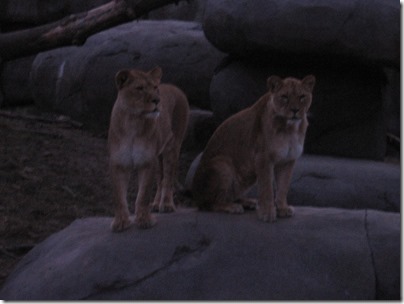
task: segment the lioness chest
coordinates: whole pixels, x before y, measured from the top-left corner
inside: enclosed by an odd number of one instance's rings
[[[161,143],[155,141],[146,141],[142,139],[133,139],[127,140],[122,142],[117,148],[111,156],[112,156],[114,162],[126,167],[131,166],[135,167],[140,167],[145,164],[152,162],[161,153],[162,147]]]
[[[293,130],[288,132],[281,132],[277,134],[273,134],[272,137],[268,139],[269,145],[270,157],[275,163],[280,162],[286,162],[290,161],[295,160],[300,157],[303,152],[304,135],[296,130]]]
[[[132,148],[130,152],[131,158],[132,163],[134,167],[138,167],[145,163],[147,163],[151,161],[157,156],[159,152],[157,148],[145,143],[142,143],[136,142],[132,144]]]
[[[300,157],[303,151],[303,144],[296,138],[295,137],[297,136],[292,136],[291,138],[278,140],[275,141],[272,153],[271,153],[275,162],[279,162],[296,160],[296,159]]]

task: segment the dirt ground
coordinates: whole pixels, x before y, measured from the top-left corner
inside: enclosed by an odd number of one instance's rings
[[[84,130],[79,124],[62,116],[39,113],[35,109],[28,107],[10,111],[0,111],[0,268],[0,288],[18,261],[34,246],[52,234],[64,228],[76,219],[95,216],[113,216],[110,185],[107,167],[106,134],[94,134]],[[187,152],[181,153],[179,176],[179,180],[182,184],[188,169],[197,152]],[[129,194],[129,201],[133,202],[136,192],[136,181],[132,179]]]

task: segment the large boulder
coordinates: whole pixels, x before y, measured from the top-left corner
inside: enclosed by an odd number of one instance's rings
[[[401,208],[401,184],[400,180],[401,176],[401,172],[399,164],[395,164],[372,161],[348,159],[318,156],[305,155],[298,160],[294,169],[288,197],[288,201],[290,205],[323,207],[334,207],[352,209],[374,209],[386,211],[400,212]],[[185,181],[185,188],[191,192],[191,188],[193,177],[200,160],[201,154],[199,154],[192,163],[187,174]],[[253,186],[248,195],[253,198],[257,198],[257,187]]]
[[[386,128],[382,92],[384,85],[384,73],[379,69],[352,62],[327,62],[312,58],[299,57],[294,59],[282,57],[282,60],[269,59],[256,62],[252,61],[230,60],[221,66],[220,70],[213,77],[210,88],[210,101],[215,117],[222,120],[256,102],[258,98],[267,92],[266,83],[267,78],[272,75],[301,78],[309,74],[314,74],[316,78],[316,83],[313,95],[313,101],[309,118],[310,125],[308,129],[305,151],[311,153],[379,160],[384,158],[386,151]]]
[[[251,57],[255,54],[280,53],[305,54],[353,57],[360,60],[392,64],[398,67],[400,63],[400,3],[395,0],[383,0],[323,1],[301,0],[288,1],[278,0],[209,0],[206,5],[203,26],[207,38],[219,49],[227,53],[245,57]]]
[[[107,127],[112,106],[116,98],[116,91],[114,81],[114,77],[118,70],[128,68],[150,69],[157,65],[161,66],[163,70],[163,82],[169,82],[178,86],[185,91],[191,104],[204,108],[209,107],[209,86],[216,65],[222,59],[223,54],[216,50],[205,38],[200,24],[193,22],[169,21],[134,21],[91,36],[82,47],[67,47],[41,53],[36,58],[33,64],[31,74],[31,89],[36,104],[42,108],[63,113],[71,116],[97,128],[103,128]]]
[[[139,230],[134,227],[120,234],[115,234],[110,231],[111,218],[92,218],[77,220],[67,228],[53,235],[32,250],[21,260],[0,291],[0,298],[6,300],[349,300],[400,299],[400,214],[377,211],[298,207],[295,217],[270,224],[258,221],[255,212],[238,215],[197,212],[191,209],[184,209],[172,214],[158,215],[158,224],[150,230]]]

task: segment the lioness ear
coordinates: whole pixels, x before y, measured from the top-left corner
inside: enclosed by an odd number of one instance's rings
[[[303,78],[305,79],[302,80],[302,84],[311,92],[312,92],[315,84],[316,79],[315,78],[313,75],[309,75]]]
[[[160,83],[162,76],[162,70],[161,68],[157,66],[158,67],[156,67],[150,71],[149,70],[149,75],[155,79],[158,83]]]
[[[122,89],[128,81],[130,76],[130,71],[128,70],[122,70],[118,72],[115,77],[115,82],[118,89]]]
[[[270,92],[275,93],[282,87],[282,83],[283,81],[280,77],[276,76],[272,76],[267,79],[267,87]]]

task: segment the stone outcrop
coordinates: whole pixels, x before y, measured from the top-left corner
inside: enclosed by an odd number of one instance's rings
[[[197,212],[191,209],[185,209],[173,214],[158,215],[158,224],[150,230],[139,230],[134,227],[120,234],[113,234],[110,230],[111,218],[92,218],[77,220],[70,226],[50,237],[27,254],[9,277],[0,292],[0,298],[6,300],[331,300],[347,300],[400,299],[400,214],[376,211],[297,207],[295,217],[270,224],[258,221],[255,212],[238,215]]]
[[[400,3],[394,0],[386,0],[322,1],[298,0],[300,1],[260,0],[253,1],[245,0],[209,0],[206,5],[203,25],[207,38],[218,48],[224,52],[245,57],[258,53],[277,52],[275,53],[312,54],[322,56],[341,56],[352,57],[360,60],[381,62],[398,66],[400,61]]]

